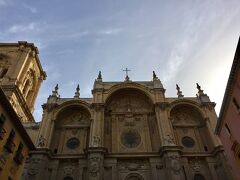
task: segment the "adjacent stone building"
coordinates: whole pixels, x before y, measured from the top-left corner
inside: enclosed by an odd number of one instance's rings
[[[35,146],[25,130],[22,123],[35,122],[32,113],[34,109],[34,104],[42,81],[46,78],[46,74],[42,69],[38,56],[38,50],[33,43],[28,43],[25,41],[20,41],[17,43],[0,43],[0,179],[3,180],[19,180],[23,171],[24,163],[27,159],[29,150],[34,150]]]
[[[232,169],[233,173],[235,179],[240,179],[240,132],[239,134],[240,126],[240,39],[239,39],[231,70],[228,81],[222,105],[220,112],[219,118],[216,129],[216,132],[219,136],[222,142],[227,156]]]
[[[217,117],[214,108],[214,104],[197,83],[198,93],[197,97],[184,97],[177,85],[178,97],[165,97],[165,89],[154,72],[152,81],[131,81],[128,76],[121,82],[103,82],[101,72],[95,80],[91,98],[81,98],[79,85],[73,98],[60,98],[57,85],[43,107],[43,118],[39,128],[29,126],[27,129],[35,135],[38,131],[37,150],[30,153],[29,161],[22,179],[40,180],[44,179],[59,180],[156,180],[162,179],[177,180],[193,179],[198,180],[223,180],[232,179],[227,165],[222,146],[218,138],[214,133]]]
[[[26,162],[29,150],[34,151],[35,147],[23,126],[20,119],[14,110],[12,106],[0,87],[0,180],[16,180],[20,179],[23,171],[25,160]]]
[[[34,109],[34,105],[36,98],[38,94],[38,91],[43,80],[46,79],[46,74],[43,70],[39,60],[37,47],[35,47],[33,43],[29,43],[25,41],[20,41],[17,43],[0,43],[0,85],[9,99],[13,107],[17,113],[20,118],[22,122],[35,122],[34,117],[31,115]]]

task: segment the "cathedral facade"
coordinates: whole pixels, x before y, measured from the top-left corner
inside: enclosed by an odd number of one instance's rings
[[[217,117],[214,109],[215,105],[197,84],[198,93],[196,97],[184,97],[177,85],[177,97],[165,97],[165,90],[160,80],[153,71],[153,78],[149,81],[131,81],[128,76],[122,82],[104,82],[100,72],[94,83],[91,98],[81,98],[79,85],[73,98],[62,98],[58,93],[57,85],[43,106],[42,122],[36,123],[32,115],[35,100],[42,82],[46,77],[39,60],[37,48],[31,43],[20,41],[16,43],[0,43],[0,84],[12,106],[21,120],[37,149],[30,151],[21,180],[157,180],[161,179],[168,180],[228,180],[232,179],[221,143],[214,133]]]
[[[78,85],[74,98],[60,98],[57,85],[43,107],[43,118],[40,124],[33,124],[26,127],[36,144],[37,150],[30,152],[29,158],[22,179],[41,180],[45,179],[54,180],[157,180],[161,179],[168,180],[183,180],[187,179],[200,180],[232,180],[221,143],[214,133],[217,117],[214,109],[215,105],[197,84],[198,93],[196,97],[184,97],[177,85],[178,97],[165,97],[165,90],[161,82],[153,71],[153,79],[149,81],[131,81],[128,76],[121,82],[104,82],[100,73],[94,83],[92,98],[81,98]]]

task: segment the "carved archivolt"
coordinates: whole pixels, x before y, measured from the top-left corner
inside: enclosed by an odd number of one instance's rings
[[[193,107],[189,105],[179,105],[173,109],[170,114],[171,118],[170,118],[173,124],[173,125],[178,126],[199,126],[203,124],[203,119],[200,113]]]

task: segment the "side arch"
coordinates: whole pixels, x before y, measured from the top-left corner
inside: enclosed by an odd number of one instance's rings
[[[92,120],[92,111],[90,109],[90,104],[87,103],[87,102],[80,100],[69,100],[71,101],[67,101],[58,106],[58,108],[55,112],[53,118],[53,120],[56,120],[60,113],[69,108],[73,107],[77,107],[82,108],[88,112]]]
[[[210,152],[213,148],[213,143],[210,138],[211,136],[207,126],[206,120],[206,116],[203,111],[202,111],[200,106],[199,103],[189,100],[178,100],[178,101],[171,103],[171,105],[169,113],[170,120],[173,128],[174,135],[178,145],[182,146],[183,147],[183,151],[188,152]]]
[[[51,139],[50,148],[54,154],[84,154],[84,149],[88,147],[89,143],[90,129],[92,121],[91,120],[91,112],[88,104],[80,100],[73,100],[64,103],[60,105],[54,115],[53,124],[52,134]]]

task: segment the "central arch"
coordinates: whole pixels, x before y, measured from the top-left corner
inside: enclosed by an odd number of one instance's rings
[[[105,110],[104,115],[105,119],[104,124],[104,146],[107,147],[109,152],[117,153],[142,152],[146,152],[157,151],[159,147],[160,143],[154,106],[152,99],[143,91],[136,88],[131,88],[121,88],[116,91],[109,96],[105,104]]]

